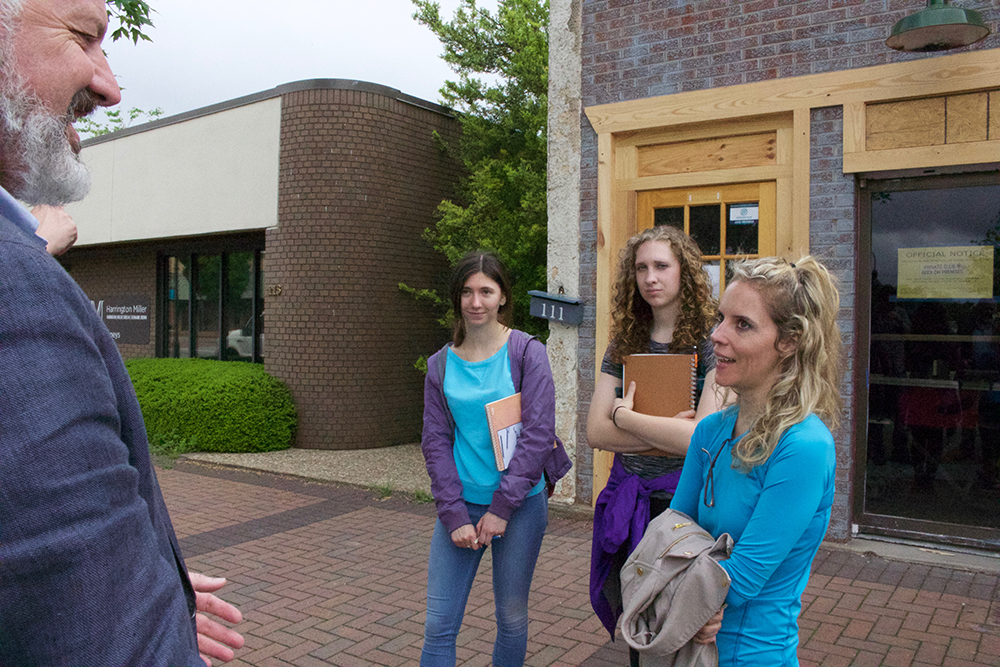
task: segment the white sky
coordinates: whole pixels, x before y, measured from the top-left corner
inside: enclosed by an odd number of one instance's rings
[[[385,85],[433,102],[440,102],[438,91],[445,80],[456,77],[440,58],[443,48],[431,31],[412,18],[415,8],[410,0],[284,0],[279,3],[230,0],[150,0],[155,27],[147,31],[153,42],[106,41],[104,47],[123,92],[120,108],[161,109],[169,116],[303,79],[324,78],[354,79]],[[439,0],[444,18],[451,19],[459,0]],[[477,4],[495,12],[496,0],[481,0]]]

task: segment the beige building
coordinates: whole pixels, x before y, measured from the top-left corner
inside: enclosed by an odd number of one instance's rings
[[[435,141],[457,142],[459,126],[451,110],[383,86],[357,81],[326,79],[290,83],[266,91],[86,141],[83,155],[94,176],[91,196],[68,208],[80,227],[79,242],[62,260],[101,312],[125,357],[196,357],[261,363],[290,387],[300,416],[296,447],[336,449],[369,448],[417,441],[421,430],[423,376],[412,363],[441,344],[445,334],[425,307],[400,291],[397,284],[435,285],[446,269],[444,261],[422,237],[442,199],[452,196],[461,168]]]

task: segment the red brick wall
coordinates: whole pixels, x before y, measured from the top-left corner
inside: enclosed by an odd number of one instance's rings
[[[583,0],[583,94],[584,106],[831,71],[839,71],[936,56],[932,54],[899,53],[884,45],[894,23],[926,6],[918,0]],[[979,12],[993,33],[983,41],[964,50],[1000,47],[1000,5],[989,2],[963,3]]]
[[[457,141],[459,126],[453,118],[397,100],[388,90],[317,89],[286,93],[283,97],[279,187],[278,226],[267,233],[264,288],[266,321],[265,368],[290,386],[300,414],[297,447],[354,450],[420,440],[423,375],[412,366],[419,355],[432,353],[445,338],[429,309],[398,291],[400,281],[416,287],[435,287],[445,269],[443,260],[422,237],[423,230],[433,224],[436,205],[451,194],[460,172],[455,160],[439,151],[431,133],[437,131],[449,142]]]
[[[921,0],[582,0],[582,97],[583,107],[826,72],[847,70],[946,55],[895,52],[884,44],[895,22],[925,7]],[[812,111],[812,135],[810,248],[840,276],[843,297],[840,322],[847,346],[853,345],[857,234],[854,218],[854,178],[843,176],[840,152],[842,119],[839,107]],[[581,129],[581,297],[593,302],[596,285],[598,139],[584,116]],[[849,537],[852,451],[848,425],[839,432],[837,495],[830,535],[841,540]],[[586,417],[594,384],[595,322],[592,314],[582,325],[578,376],[580,392],[578,443],[586,443]],[[980,43],[959,51],[1000,48],[1000,3],[978,2],[964,5],[980,12],[992,34]],[[589,501],[592,495],[592,460],[589,448],[580,446],[575,468],[580,500]],[[847,422],[853,420],[853,397],[848,394]]]
[[[106,300],[110,297],[140,295],[147,298],[150,309],[150,336],[148,345],[118,344],[122,358],[155,357],[156,321],[156,248],[146,244],[130,244],[113,247],[74,247],[59,260],[92,301]]]

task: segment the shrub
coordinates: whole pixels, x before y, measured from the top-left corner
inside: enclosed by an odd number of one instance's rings
[[[261,365],[196,359],[133,359],[126,362],[142,411],[150,443],[184,443],[186,451],[231,452],[259,452],[286,449],[292,445],[297,422],[297,413],[289,391],[283,383],[266,373]]]

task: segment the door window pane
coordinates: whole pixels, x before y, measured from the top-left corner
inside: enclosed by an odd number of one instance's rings
[[[716,260],[712,261],[707,261],[703,262],[703,267],[709,275],[711,281],[713,297],[717,300],[720,298],[721,276],[721,265],[720,260]]]
[[[189,271],[186,263],[182,258],[174,257],[167,257],[166,297],[167,301],[166,315],[165,348],[166,356],[172,358],[186,358],[190,356],[190,333],[188,313],[190,298],[190,285],[188,277]]]
[[[689,235],[696,241],[703,255],[719,255],[721,247],[720,205],[712,205],[693,206],[689,207],[690,224]]]
[[[223,358],[227,360],[253,361],[253,352],[255,283],[254,278],[254,252],[231,253],[227,256],[228,264],[228,277],[225,317],[226,347]]]
[[[752,255],[758,253],[759,206],[756,201],[751,203],[731,204],[727,205],[726,228],[726,254]]]
[[[684,207],[672,207],[670,208],[658,208],[654,210],[654,225],[658,226],[663,225],[667,225],[672,226],[682,231],[684,230]]]

